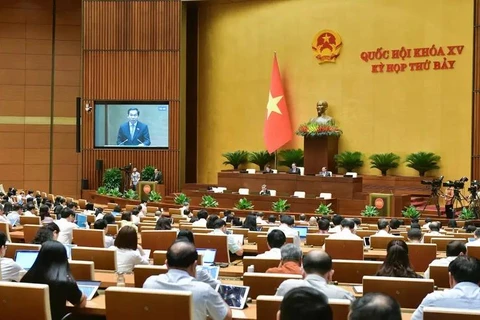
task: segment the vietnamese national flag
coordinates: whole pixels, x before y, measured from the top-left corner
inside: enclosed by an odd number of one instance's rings
[[[264,139],[268,152],[271,153],[275,151],[292,139],[292,132],[290,119],[283,88],[276,55],[274,55],[273,65],[268,103],[267,106],[267,113],[264,128]]]

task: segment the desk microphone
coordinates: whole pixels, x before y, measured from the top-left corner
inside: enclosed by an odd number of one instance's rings
[[[129,138],[126,139],[122,142],[119,144],[117,145],[122,145],[129,140],[127,139]]]
[[[143,143],[140,139],[137,139],[138,142],[140,142],[140,144],[144,144]]]

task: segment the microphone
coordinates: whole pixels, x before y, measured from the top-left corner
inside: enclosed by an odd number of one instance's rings
[[[140,139],[137,139],[138,142],[140,142],[140,144],[144,144],[143,143]]]
[[[119,144],[117,145],[122,145],[129,140],[127,139],[129,138],[126,139],[122,142]]]

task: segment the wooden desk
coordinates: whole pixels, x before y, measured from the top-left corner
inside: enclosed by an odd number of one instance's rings
[[[292,195],[296,191],[304,191],[308,194],[318,196],[321,192],[332,193],[332,197],[344,199],[353,199],[355,193],[362,192],[362,178],[327,177],[313,176],[305,176],[286,174],[247,174],[231,172],[219,172],[217,176],[218,186],[225,187],[229,190],[236,191],[240,188],[246,188],[250,189],[250,193],[258,193],[261,188],[262,184],[266,184],[268,188],[275,190],[279,193]]]

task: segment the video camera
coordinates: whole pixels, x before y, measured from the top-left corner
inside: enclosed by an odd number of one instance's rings
[[[130,162],[129,164],[123,167],[118,168],[122,171],[130,172],[132,169],[132,165]]]
[[[471,182],[471,186],[468,189],[469,192],[474,193],[478,192],[478,191],[480,188],[480,181],[474,180]]]
[[[444,178],[444,176],[440,176],[439,178],[431,180],[432,181],[427,180],[423,180],[422,179],[421,184],[426,185],[431,185],[432,188],[440,188],[442,186],[442,182]]]
[[[444,183],[443,184],[444,187],[453,187],[456,189],[463,189],[464,187],[465,182],[469,181],[467,177],[463,177],[458,180],[452,181],[448,181]]]

